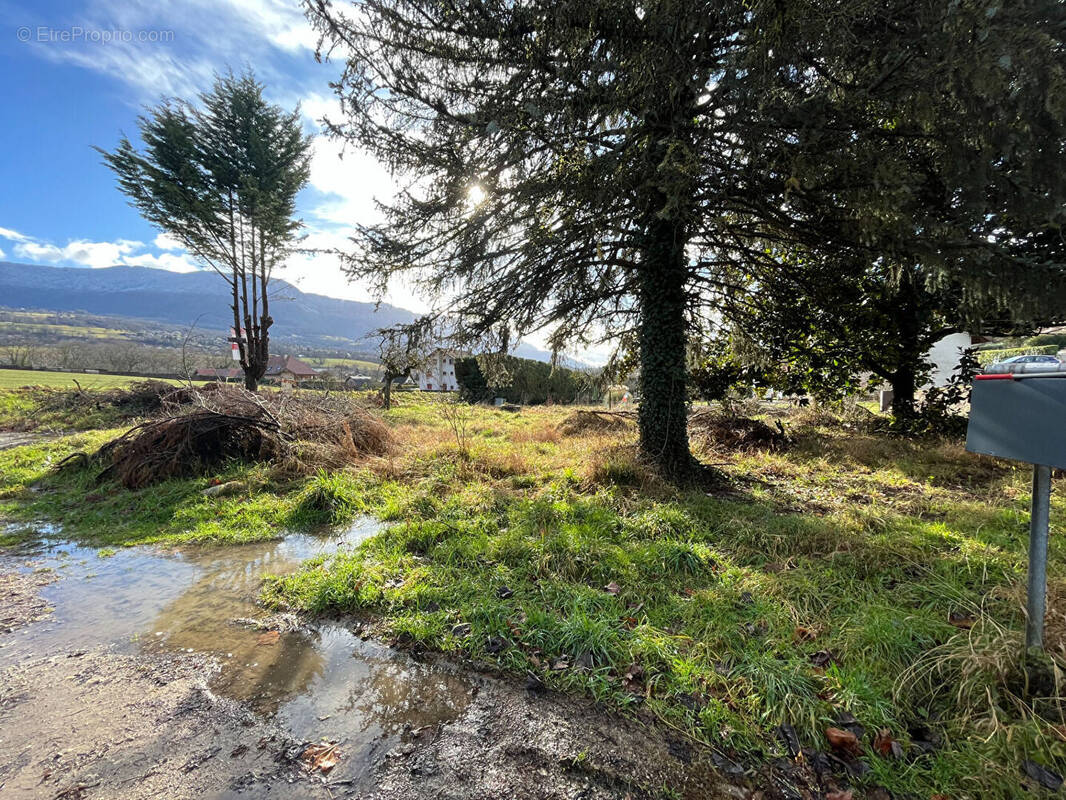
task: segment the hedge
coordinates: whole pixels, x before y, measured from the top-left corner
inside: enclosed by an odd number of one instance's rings
[[[490,402],[496,397],[502,397],[509,402],[524,404],[541,404],[547,402],[572,403],[582,399],[588,401],[592,389],[587,376],[576,371],[560,367],[553,368],[547,363],[506,355],[503,364],[507,378],[504,386],[490,386],[480,364],[482,357],[470,357],[455,360],[455,376],[460,388],[460,397],[469,402]]]
[[[978,362],[982,367],[1013,357],[1023,355],[1056,355],[1060,348],[1056,345],[1047,345],[1045,346],[1037,346],[978,351],[976,354]]]

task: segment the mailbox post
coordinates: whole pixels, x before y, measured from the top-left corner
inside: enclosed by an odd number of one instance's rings
[[[1043,649],[1044,619],[1046,607],[1046,575],[1049,523],[1050,487],[1050,467],[1045,465],[1034,465],[1032,490],[1029,551],[1026,635],[1026,647]]]
[[[1044,619],[1046,608],[1046,579],[1051,479],[1051,468],[1066,468],[1066,383],[1066,365],[1060,365],[1060,369],[977,375],[973,384],[966,447],[969,451],[1033,464],[1033,472],[1029,545],[1026,647],[1043,649]]]

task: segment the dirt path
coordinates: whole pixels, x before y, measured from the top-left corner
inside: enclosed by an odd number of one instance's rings
[[[474,700],[460,719],[436,729],[412,732],[408,742],[392,751],[376,772],[368,798],[407,800],[430,797],[451,800],[470,798],[581,798],[585,800],[607,800],[611,798],[748,798],[752,793],[741,784],[733,783],[715,769],[707,752],[700,752],[655,724],[647,727],[598,711],[590,704],[555,694],[518,689],[513,681],[488,678],[481,680]]]
[[[7,633],[32,622],[38,621],[51,613],[51,609],[39,594],[39,589],[57,579],[56,573],[49,571],[28,572],[12,572],[0,573],[0,634]]]
[[[454,723],[405,733],[404,741],[362,775],[352,775],[342,762],[328,779],[306,773],[299,759],[303,746],[233,702],[212,695],[203,680],[214,668],[197,657],[137,657],[94,651],[36,660],[8,670],[0,680],[0,796],[15,798],[111,798],[118,800],[254,797],[289,798],[350,797],[404,800],[419,798],[620,798],[661,797],[668,788],[676,798],[747,798],[748,793],[717,776],[712,765],[683,742],[602,714],[564,698],[518,690],[507,681],[483,678],[468,711]]]
[[[214,697],[205,689],[203,677],[212,667],[194,658],[143,658],[98,651],[37,660],[6,671],[0,692],[0,795],[12,798],[59,798],[170,799],[249,797],[314,798],[330,796],[321,784],[302,773],[294,758],[301,749],[277,731],[251,717],[234,703]]]

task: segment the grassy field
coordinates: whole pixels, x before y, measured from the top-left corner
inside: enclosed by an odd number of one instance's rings
[[[378,376],[381,372],[381,364],[364,360],[340,358],[307,358],[306,361],[316,368],[324,368],[337,371],[341,369],[371,376]]]
[[[127,386],[132,382],[146,380],[142,377],[71,372],[48,372],[32,370],[22,370],[0,369],[0,390],[29,386],[59,388],[75,388],[75,380],[83,389],[103,389]],[[180,381],[167,381],[176,385]]]
[[[1029,473],[1004,462],[970,456],[957,441],[914,442],[871,432],[864,418],[805,410],[782,418],[791,440],[778,449],[728,449],[693,430],[696,451],[726,476],[722,488],[680,489],[662,483],[636,460],[632,423],[616,422],[610,430],[566,426],[570,408],[526,408],[517,414],[403,398],[403,405],[384,414],[395,441],[392,453],[346,469],[302,477],[282,477],[265,465],[235,465],[195,479],[173,480],[136,493],[95,481],[91,469],[54,474],[49,467],[75,449],[91,449],[113,434],[99,431],[0,453],[0,516],[12,521],[8,542],[33,535],[33,520],[61,521],[69,535],[103,545],[192,540],[242,541],[371,513],[390,523],[385,532],[344,555],[317,561],[266,588],[268,602],[316,613],[358,612],[376,617],[381,635],[535,675],[551,687],[588,694],[617,709],[650,712],[680,731],[741,759],[760,760],[784,754],[778,725],[793,725],[803,745],[826,751],[826,729],[854,718],[866,729],[859,746],[865,770],[851,779],[858,798],[886,788],[895,797],[1005,798],[1023,796],[1022,767],[1027,760],[1061,772],[1066,765],[1066,729],[1057,700],[1020,686]],[[1057,479],[1052,510],[1048,642],[1056,671],[1066,660],[1066,544],[1058,534],[1066,482]],[[207,499],[201,491],[212,481],[239,480],[246,489],[237,496]]]

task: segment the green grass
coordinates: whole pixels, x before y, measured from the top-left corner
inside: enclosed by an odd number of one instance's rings
[[[0,545],[11,545],[37,536],[37,523],[46,522],[61,526],[65,536],[96,546],[124,546],[153,543],[214,542],[238,543],[279,537],[296,524],[310,524],[318,521],[306,513],[297,517],[299,493],[291,482],[274,483],[265,466],[235,464],[203,478],[168,480],[143,491],[128,491],[113,483],[97,484],[98,468],[83,468],[56,473],[53,466],[76,450],[90,452],[122,430],[107,431],[94,431],[0,452],[0,518],[8,522],[8,530],[0,539]],[[240,481],[248,488],[237,495],[211,498],[202,494],[212,481]]]
[[[742,496],[711,496],[701,491],[675,491],[656,483],[626,450],[594,437],[594,446],[537,435],[538,419],[480,421],[472,462],[443,457],[444,444],[426,448],[427,428],[446,435],[429,413],[415,406],[391,411],[392,422],[408,426],[420,454],[380,487],[380,513],[393,525],[354,552],[315,562],[268,587],[271,602],[313,612],[376,613],[387,632],[522,673],[531,671],[556,688],[582,692],[623,709],[645,708],[698,739],[756,758],[782,752],[774,727],[790,722],[807,744],[824,749],[824,731],[843,712],[854,714],[871,732],[865,743],[872,773],[857,782],[861,788],[886,787],[899,797],[1018,797],[1021,760],[1028,758],[1062,771],[1066,758],[1062,733],[1011,692],[1009,677],[1021,651],[1027,473],[967,455],[956,444],[916,443],[834,431],[808,431],[789,454],[707,455],[709,460],[729,462]],[[909,756],[899,763],[870,752],[873,732],[883,728],[904,744]],[[1066,596],[1065,542],[1052,537],[1052,597]],[[911,741],[922,726],[931,726],[942,742],[932,754],[921,754]],[[365,484],[354,484],[350,501],[366,505]],[[1051,646],[1063,656],[1063,625]],[[1065,503],[1056,496],[1053,514],[1061,520]],[[969,630],[951,623],[960,618],[974,622]]]
[[[76,388],[75,380],[84,389],[105,389],[126,386],[133,382],[146,380],[142,377],[70,372],[48,372],[33,370],[20,370],[0,369],[0,390],[11,389],[28,386],[59,388]],[[168,380],[166,381],[177,385],[180,381]]]
[[[381,364],[365,360],[341,358],[337,357],[328,357],[324,358],[308,358],[304,360],[316,367],[333,368],[344,368],[353,371],[357,371],[362,374],[373,376],[379,375],[382,369]]]
[[[847,711],[870,731],[863,743],[870,773],[857,781],[858,794],[881,785],[898,797],[1004,798],[1020,796],[1020,765],[1027,758],[1061,772],[1066,768],[1063,723],[1046,700],[1022,701],[1016,680],[1022,637],[1029,472],[968,454],[955,442],[911,442],[864,433],[825,416],[788,419],[795,443],[784,453],[722,453],[695,439],[703,459],[720,464],[734,484],[730,493],[675,489],[658,481],[633,456],[634,433],[562,436],[556,427],[567,409],[472,410],[467,421],[468,456],[462,458],[448,418],[423,397],[408,397],[384,415],[398,441],[395,454],[352,469],[281,482],[264,466],[233,466],[213,476],[168,482],[136,493],[94,482],[90,469],[55,475],[48,466],[75,449],[95,446],[112,434],[100,431],[0,453],[0,516],[16,522],[8,541],[32,535],[31,521],[59,521],[67,533],[102,546],[194,540],[242,541],[372,513],[389,523],[385,532],[331,559],[317,559],[265,588],[268,602],[316,613],[358,612],[375,616],[382,633],[522,673],[532,672],[554,688],[585,694],[622,711],[646,710],[694,738],[754,760],[782,755],[775,726],[792,723],[806,745],[824,750],[824,729]],[[1066,482],[1057,479],[1052,511],[1048,648],[1059,666],[1066,654],[1066,541],[1055,533],[1066,509]],[[883,728],[904,745],[907,757],[899,762],[871,752],[872,733]],[[213,500],[201,495],[210,478],[245,481],[247,493]],[[924,754],[914,743],[920,728],[933,730],[938,745]]]

